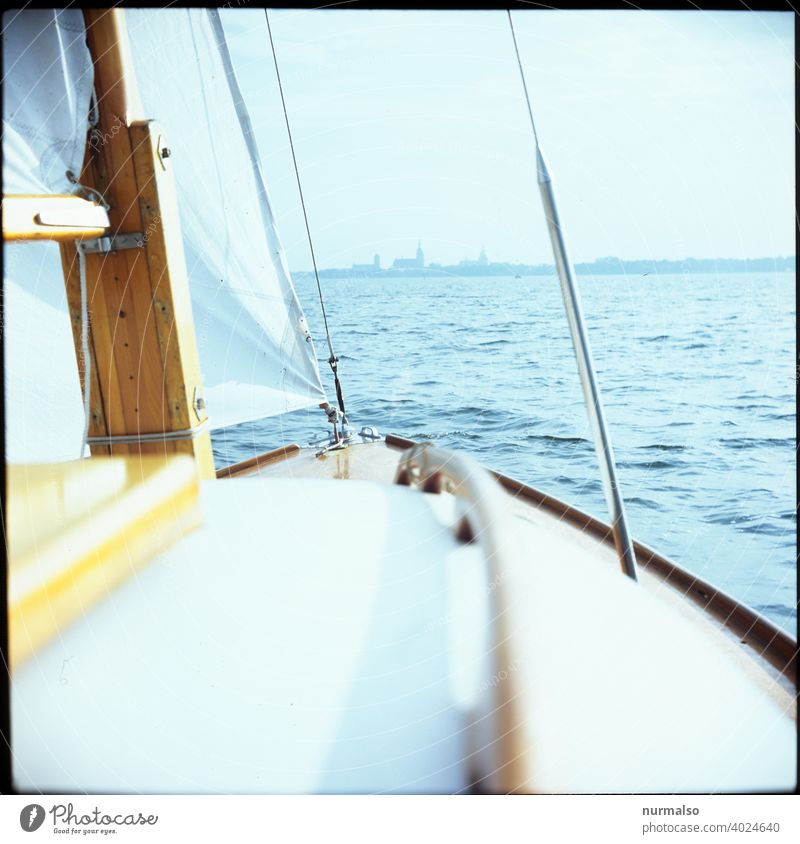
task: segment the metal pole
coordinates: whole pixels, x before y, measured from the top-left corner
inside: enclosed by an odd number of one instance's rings
[[[537,177],[563,297],[581,383],[602,479],[604,492],[609,510],[614,539],[623,573],[637,581],[635,553],[628,530],[623,502],[619,490],[612,447],[606,424],[574,273],[568,254],[558,212],[552,180],[539,144],[510,12],[508,16],[535,141],[537,165]]]
[[[569,260],[556,204],[552,182],[540,149],[537,145],[537,161],[538,181],[563,297],[586,406],[591,426],[606,499],[610,514],[614,538],[622,569],[630,578],[637,579],[635,556],[628,530],[623,502],[619,490],[612,447],[606,424],[599,390],[593,364],[590,345],[583,318],[580,300],[572,266]]]

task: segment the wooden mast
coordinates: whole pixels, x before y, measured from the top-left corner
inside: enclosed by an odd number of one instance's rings
[[[133,71],[123,9],[85,10],[88,46],[93,58],[99,121],[88,147],[80,182],[100,192],[110,207],[108,236],[139,235],[140,246],[85,255],[90,329],[89,340],[91,359],[90,438],[112,438],[112,442],[91,444],[92,454],[125,455],[187,453],[195,457],[201,478],[215,477],[210,435],[202,426],[206,421],[201,376],[176,197],[167,138],[153,121],[145,120]],[[75,243],[60,244],[72,327],[82,381],[80,272]],[[158,439],[160,434],[176,434],[178,438]],[[143,442],[128,440],[152,434]]]

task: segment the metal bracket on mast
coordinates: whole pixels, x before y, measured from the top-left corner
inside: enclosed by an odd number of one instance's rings
[[[135,232],[101,237],[79,241],[77,247],[82,254],[107,254],[124,250],[144,247],[146,241],[142,232]]]

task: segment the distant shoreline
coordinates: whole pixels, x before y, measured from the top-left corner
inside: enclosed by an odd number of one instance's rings
[[[797,269],[795,256],[746,259],[701,259],[689,258],[682,260],[626,260],[615,257],[600,258],[590,263],[577,263],[575,267],[576,273],[582,275],[634,275],[643,276],[669,274],[722,273],[745,272],[793,272]],[[551,276],[555,274],[555,267],[549,264],[531,265],[498,263],[476,264],[444,265],[433,264],[423,267],[406,268],[366,269],[343,268],[320,270],[320,276],[331,278],[355,278],[450,277],[480,277],[495,276],[502,277]],[[299,271],[292,274],[296,278],[313,276],[313,271]]]

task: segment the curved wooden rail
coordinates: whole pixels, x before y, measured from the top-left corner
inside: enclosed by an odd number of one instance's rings
[[[487,708],[490,717],[483,726],[490,733],[477,741],[474,757],[476,781],[490,784],[490,791],[502,793],[526,792],[531,779],[530,759],[526,749],[524,711],[526,700],[516,689],[511,679],[515,669],[505,609],[507,603],[503,583],[512,558],[512,550],[508,545],[510,538],[506,524],[509,514],[502,491],[485,468],[467,456],[422,443],[413,446],[400,456],[394,483],[417,486],[427,492],[450,492],[462,500],[464,507],[457,529],[457,537],[465,542],[480,542],[487,564],[487,581],[495,587],[491,590],[491,677],[495,680],[487,692],[491,700]]]
[[[515,509],[500,488],[513,483],[489,472],[471,458],[423,443],[412,446],[400,456],[394,482],[418,487],[427,492],[452,492],[462,503],[456,534],[464,541],[479,542],[483,551],[489,613],[485,680],[471,706],[470,737],[473,779],[479,788],[494,793],[596,791],[612,770],[624,778],[610,790],[627,791],[652,763],[642,749],[651,739],[659,744],[668,775],[703,791],[729,769],[731,724],[740,743],[762,720],[775,718],[774,679],[752,675],[748,658],[727,646],[721,633],[714,633],[624,577],[595,562],[591,549],[581,551],[564,531],[542,530],[541,542],[528,543],[511,517]],[[782,736],[759,749],[766,759],[779,750],[795,723],[786,689],[780,695]],[[736,609],[725,617],[726,624],[768,622],[709,586],[718,605],[729,601]],[[686,774],[686,764],[711,736],[723,739],[712,747],[710,768]],[[792,645],[790,637],[775,636],[764,653],[786,671],[778,647]],[[708,708],[699,710],[695,690],[702,688],[712,667],[716,683],[705,691]],[[680,711],[689,738],[662,728]],[[590,688],[593,698],[590,710],[575,706],[575,701]],[[614,542],[601,522],[591,527],[602,541]],[[786,753],[781,751],[781,777],[789,770]],[[675,572],[692,577],[673,566],[666,577],[674,583]],[[593,747],[600,757],[586,757],[586,747]],[[688,653],[697,654],[696,662],[684,660]]]
[[[793,683],[797,682],[798,644],[790,635],[751,608],[642,543],[635,541],[634,548],[639,566],[653,574],[684,595],[702,610],[710,615]],[[503,474],[486,469],[513,497],[554,514],[573,526],[594,536],[614,548],[614,542],[611,527],[604,522],[554,497]],[[386,445],[396,449],[408,449],[418,444],[414,441],[392,435],[386,435]]]
[[[255,473],[259,469],[298,454],[302,450],[298,444],[288,444],[229,466],[216,470],[216,478],[227,478],[241,476]]]
[[[475,461],[464,455],[437,448],[424,443],[413,446],[401,455],[394,480],[397,484],[419,486],[423,491],[437,493],[444,491],[452,493],[465,500],[466,509],[458,524],[457,535],[460,540],[466,542],[480,541],[486,548],[488,558],[503,552],[505,537],[501,527],[506,517],[502,492],[487,470]]]

